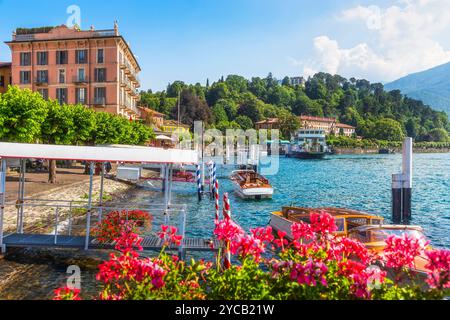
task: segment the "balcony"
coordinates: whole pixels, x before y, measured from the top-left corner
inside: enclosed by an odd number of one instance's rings
[[[76,76],[74,76],[72,82],[76,84],[87,84],[89,83],[88,78],[87,76],[82,77]]]
[[[106,106],[106,98],[104,97],[95,97],[93,103],[93,105],[98,106],[104,106],[102,107]]]
[[[34,80],[34,84],[38,86],[47,86],[48,84],[48,78],[35,78]]]

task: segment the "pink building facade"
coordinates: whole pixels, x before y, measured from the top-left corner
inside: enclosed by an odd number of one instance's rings
[[[45,98],[58,100],[60,104],[75,104],[79,103],[98,111],[103,111],[134,119],[139,117],[140,113],[137,104],[139,98],[138,89],[140,85],[138,74],[141,70],[139,65],[128,44],[119,33],[117,23],[112,30],[81,30],[64,26],[50,28],[22,29],[13,34],[12,40],[5,43],[10,47],[12,56],[11,72],[13,85],[39,92]]]

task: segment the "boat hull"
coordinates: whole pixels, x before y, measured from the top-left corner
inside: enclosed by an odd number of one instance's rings
[[[271,213],[271,218],[269,224],[275,232],[281,231],[286,233],[286,238],[291,241],[293,240],[292,231],[291,232],[292,222],[278,215],[272,214]]]
[[[323,159],[326,155],[326,153],[318,152],[320,153],[308,152],[293,152],[290,156],[295,158],[302,159]]]
[[[241,198],[244,199],[257,199],[255,200],[264,199],[268,199],[272,198],[273,194],[273,188],[247,188],[245,189],[238,186],[236,186],[235,190],[237,195]]]

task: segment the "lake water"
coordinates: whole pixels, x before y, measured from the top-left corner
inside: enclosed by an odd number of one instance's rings
[[[233,193],[233,185],[228,178],[231,170],[219,169],[218,175],[222,193],[226,191],[230,193],[231,208],[234,219],[246,229],[267,225],[272,211],[279,210],[282,206],[291,205],[310,207],[328,207],[332,206],[366,211],[384,216],[388,223],[391,223],[391,175],[401,170],[401,154],[394,155],[348,155],[330,156],[323,160],[302,160],[281,157],[278,174],[268,177],[275,190],[272,200],[242,200]],[[413,184],[412,223],[423,227],[433,246],[450,248],[450,152],[441,154],[415,154],[413,160]],[[197,237],[211,237],[214,225],[214,202],[208,198],[199,203],[195,191],[195,185],[178,183],[175,188],[173,203],[185,203],[189,206],[186,230],[188,236]],[[140,191],[139,196],[140,200],[149,200],[148,192]]]
[[[221,187],[221,194],[225,191],[230,193],[232,215],[244,229],[267,225],[272,211],[279,210],[282,206],[291,204],[310,207],[333,206],[369,211],[384,216],[390,222],[391,174],[400,170],[401,162],[401,155],[344,155],[331,156],[324,160],[304,160],[280,158],[280,168],[276,175],[268,177],[275,189],[273,200],[253,201],[244,201],[234,196],[232,183],[228,178],[231,170],[218,170]],[[450,153],[445,154],[414,154],[413,207],[412,223],[421,225],[435,247],[450,248]],[[14,270],[19,271],[20,275],[0,291],[0,299],[47,299],[52,297],[53,290],[62,285],[67,277],[65,263],[51,264],[47,261],[34,261],[32,254],[27,260],[28,254],[24,258],[20,254],[21,259],[10,261],[0,261],[0,273]],[[188,205],[187,224],[187,236],[211,238],[214,225],[214,202],[208,199],[198,202],[194,184],[176,183],[175,188],[179,191],[174,194],[173,203],[184,203]],[[82,291],[88,298],[98,292],[97,284],[94,280],[97,269],[82,267]],[[162,203],[161,193],[138,189],[132,200],[137,202]],[[187,257],[204,258],[213,258],[211,253],[192,253]],[[86,264],[85,259],[73,260],[72,264]]]

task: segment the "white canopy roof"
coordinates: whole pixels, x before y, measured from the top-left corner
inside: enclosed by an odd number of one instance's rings
[[[172,141],[174,140],[170,137],[163,135],[158,135],[157,137],[156,135],[156,140],[165,140]]]
[[[6,143],[0,142],[0,158],[31,158],[44,159],[67,160],[107,162],[152,163],[161,163],[194,164],[198,163],[198,156],[196,151],[177,149],[164,149],[160,148],[136,146],[136,147],[125,146],[105,147],[73,146],[35,144]]]

